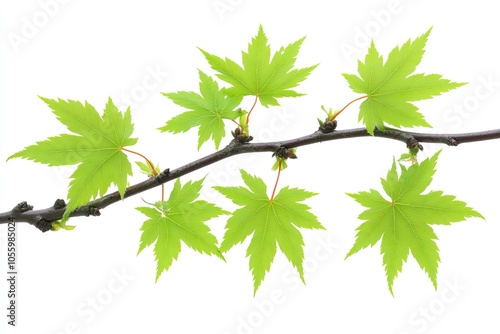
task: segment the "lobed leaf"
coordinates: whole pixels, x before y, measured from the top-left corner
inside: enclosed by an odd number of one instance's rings
[[[224,260],[223,256],[217,246],[218,242],[205,222],[211,219],[228,213],[215,205],[202,200],[197,200],[203,183],[203,179],[194,182],[190,181],[183,185],[177,179],[167,201],[159,201],[150,207],[141,207],[135,208],[148,217],[141,227],[142,232],[138,254],[147,247],[155,243],[154,252],[157,265],[156,282],[164,271],[168,270],[181,251],[181,242],[198,252],[216,256]]]
[[[262,26],[259,26],[258,33],[249,44],[247,52],[242,52],[242,67],[232,60],[227,58],[223,59],[200,49],[209,63],[213,70],[217,71],[217,77],[231,85],[226,91],[230,96],[238,97],[249,96],[255,96],[259,98],[260,102],[263,106],[279,106],[277,98],[288,97],[296,97],[305,95],[292,90],[308,77],[311,72],[317,65],[299,69],[294,69],[296,59],[304,38],[290,44],[286,47],[282,47],[275,53],[271,60],[271,52],[267,37],[264,32]]]
[[[364,62],[358,61],[358,76],[350,74],[343,74],[351,89],[356,92],[366,94],[367,98],[361,104],[358,119],[364,123],[369,133],[373,135],[375,127],[383,131],[386,124],[398,127],[431,127],[415,105],[410,102],[428,99],[464,85],[465,83],[452,82],[437,74],[426,75],[422,74],[412,74],[421,60],[424,53],[424,48],[431,30],[431,29],[413,41],[409,40],[401,47],[396,47],[390,52],[385,65],[372,40]]]
[[[259,178],[241,170],[241,176],[247,187],[230,187],[214,186],[216,190],[236,204],[240,206],[227,221],[225,234],[220,248],[222,252],[226,252],[252,235],[250,243],[247,249],[247,257],[249,257],[249,266],[254,279],[254,294],[258,289],[268,271],[269,271],[277,250],[277,245],[296,269],[303,282],[304,278],[303,265],[304,255],[303,248],[304,244],[302,236],[298,228],[319,229],[324,229],[315,215],[310,212],[310,207],[300,202],[317,194],[300,189],[285,187],[271,200],[267,195],[265,183]]]
[[[438,247],[435,241],[437,238],[430,224],[448,225],[472,217],[484,218],[481,214],[467,206],[465,202],[456,200],[454,196],[444,195],[442,191],[432,191],[426,194],[422,194],[431,183],[439,153],[408,168],[400,164],[401,172],[398,176],[395,161],[389,171],[386,178],[381,180],[383,188],[390,199],[386,199],[377,191],[372,189],[368,192],[361,192],[354,194],[347,194],[367,209],[360,214],[358,218],[365,221],[358,227],[355,243],[346,256],[346,258],[367,247],[375,245],[381,239],[381,250],[388,283],[389,290],[393,295],[393,284],[410,252],[417,261],[422,269],[427,273],[435,288],[437,288],[437,278],[438,264],[440,260]]]
[[[217,82],[201,71],[199,71],[200,81],[199,87],[201,95],[197,93],[182,91],[174,93],[162,93],[175,103],[189,110],[169,120],[160,130],[175,133],[185,132],[194,127],[199,127],[198,132],[198,150],[207,141],[211,138],[214,142],[217,150],[226,133],[223,119],[236,120],[243,112],[236,109],[241,102],[241,98],[227,96],[218,86]]]
[[[126,155],[122,152],[122,148],[133,145],[137,142],[137,138],[131,138],[133,131],[133,125],[129,108],[122,114],[109,98],[107,102],[102,118],[91,104],[70,100],[40,98],[51,108],[57,119],[76,135],[63,134],[55,137],[50,137],[46,140],[38,142],[12,155],[7,159],[18,158],[23,158],[46,164],[50,166],[78,165],[71,177],[68,193],[68,203],[62,219],[63,227],[71,212],[80,206],[86,204],[93,198],[104,195],[112,184],[116,185],[121,196],[124,196],[128,177],[132,172],[131,165]]]

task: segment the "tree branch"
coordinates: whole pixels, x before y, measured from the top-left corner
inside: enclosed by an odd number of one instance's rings
[[[131,186],[127,188],[124,197],[127,198],[148,190],[214,163],[239,154],[263,152],[275,152],[282,148],[293,148],[333,140],[371,136],[364,128],[333,131],[318,131],[306,136],[284,141],[261,143],[248,143],[237,138],[233,140],[223,149],[173,170],[166,169],[157,176]],[[404,142],[409,147],[420,146],[419,142],[429,142],[455,146],[464,143],[500,139],[500,129],[472,133],[452,134],[430,134],[404,131],[390,128],[386,128],[383,132],[377,129],[373,132],[375,137],[380,137]],[[34,211],[31,206],[24,202],[19,203],[15,208],[8,212],[0,213],[0,224],[5,224],[11,222],[26,222],[45,232],[51,229],[51,222],[62,218],[66,206],[63,200],[58,199],[52,207]],[[100,210],[121,200],[119,192],[114,192],[90,202],[86,205],[80,207],[71,213],[69,217],[90,216],[100,216]]]

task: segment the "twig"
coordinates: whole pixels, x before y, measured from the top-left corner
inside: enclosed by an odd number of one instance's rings
[[[156,176],[127,188],[124,197],[127,198],[153,188],[207,166],[235,155],[241,154],[263,152],[275,152],[281,148],[293,148],[327,141],[359,137],[369,137],[370,135],[364,127],[355,129],[338,130],[327,133],[318,131],[306,136],[284,141],[261,143],[249,143],[241,142],[236,139],[232,140],[225,148],[173,170],[166,169]],[[383,132],[375,129],[374,136],[405,142],[408,147],[417,145],[421,142],[429,142],[455,146],[460,144],[487,140],[500,139],[500,129],[471,133],[449,134],[430,134],[404,131],[390,128],[386,128]],[[31,206],[24,202],[20,203],[11,211],[0,213],[0,225],[15,221],[16,223],[25,222],[33,225],[45,232],[50,229],[50,222],[61,219],[65,210],[64,201],[58,199],[53,207],[33,211]],[[69,217],[94,216],[99,216],[102,209],[121,200],[119,192],[114,192],[90,202],[86,205],[80,207],[71,213]],[[18,210],[22,203],[27,210]]]

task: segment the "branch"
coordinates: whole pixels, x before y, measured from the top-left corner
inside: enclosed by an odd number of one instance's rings
[[[264,143],[247,143],[237,138],[233,140],[223,149],[173,170],[166,169],[157,176],[131,186],[127,188],[124,197],[127,198],[148,190],[214,163],[239,154],[262,152],[276,152],[281,148],[293,148],[327,141],[359,137],[367,137],[372,136],[363,128],[334,131],[331,127],[330,131],[317,131],[309,135],[289,140]],[[387,127],[383,132],[377,129],[373,132],[375,137],[380,137],[404,142],[409,147],[420,146],[419,142],[427,142],[444,144],[450,146],[456,146],[463,143],[500,139],[500,129],[472,133],[452,134],[431,134],[403,131]],[[66,206],[63,200],[58,199],[52,207],[34,211],[31,206],[24,202],[19,203],[14,209],[8,212],[0,213],[0,224],[5,224],[11,222],[26,222],[45,232],[51,229],[51,223],[62,218]],[[90,202],[86,205],[80,207],[71,213],[69,217],[94,216],[100,216],[100,210],[121,200],[119,192],[114,192]]]

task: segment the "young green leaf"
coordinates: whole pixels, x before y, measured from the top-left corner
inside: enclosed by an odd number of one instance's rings
[[[437,288],[436,276],[440,259],[438,247],[434,241],[438,239],[430,225],[449,225],[454,222],[459,222],[469,217],[476,217],[483,218],[481,214],[469,207],[464,202],[456,200],[454,196],[444,195],[442,191],[431,191],[426,194],[422,194],[432,181],[439,152],[430,158],[406,168],[400,164],[401,172],[399,176],[396,170],[396,163],[394,162],[385,179],[381,179],[383,188],[390,199],[386,199],[377,191],[372,189],[368,192],[361,192],[354,194],[347,194],[367,209],[359,215],[359,219],[366,220],[357,229],[356,241],[346,258],[369,246],[373,246],[381,239],[381,250],[390,292],[393,294],[393,283],[407,258],[410,251],[422,269],[427,273],[435,288]]]
[[[199,138],[198,143],[198,150],[202,144],[212,138],[215,144],[217,150],[222,139],[225,135],[225,129],[223,119],[233,120],[241,116],[244,112],[235,109],[241,102],[241,97],[231,97],[227,96],[220,90],[216,81],[201,71],[199,71],[200,81],[199,87],[201,95],[197,93],[193,92],[182,91],[174,93],[162,93],[175,103],[189,110],[167,121],[166,125],[160,128],[161,131],[168,131],[174,133],[185,132],[194,127],[199,126],[198,134]]]
[[[299,69],[293,69],[300,47],[305,38],[299,40],[290,44],[286,47],[282,47],[274,55],[271,60],[271,52],[268,40],[263,30],[262,26],[260,26],[257,34],[248,45],[248,52],[242,52],[242,58],[243,68],[235,62],[227,58],[223,59],[200,49],[213,69],[218,72],[217,76],[222,80],[227,82],[233,86],[227,89],[228,94],[239,97],[246,96],[257,96],[263,106],[279,106],[277,98],[288,97],[296,97],[305,95],[292,90],[308,77],[311,72],[317,65]]]
[[[360,106],[359,118],[365,125],[369,133],[373,135],[375,127],[384,131],[384,123],[397,127],[431,127],[415,105],[409,102],[428,99],[466,84],[450,81],[437,74],[412,74],[421,60],[424,53],[424,48],[431,30],[430,28],[427,32],[413,41],[409,40],[401,47],[395,47],[390,53],[385,63],[372,42],[364,62],[358,61],[358,67],[359,77],[352,74],[343,74],[353,91],[367,95],[366,100]]]
[[[141,172],[149,177],[153,177],[161,172],[158,166],[151,166],[148,164],[139,161],[135,161],[136,165],[140,168]]]
[[[158,201],[151,207],[141,207],[135,208],[148,217],[141,228],[142,232],[138,254],[146,247],[156,242],[154,249],[157,265],[156,282],[164,271],[168,270],[173,261],[177,259],[181,249],[181,241],[193,250],[210,255],[215,255],[222,259],[224,259],[217,246],[218,242],[205,222],[211,219],[229,213],[214,205],[202,200],[197,200],[202,186],[203,179],[193,182],[189,181],[182,186],[178,178],[167,201]]]
[[[16,158],[23,158],[46,164],[50,166],[79,165],[71,176],[72,180],[69,185],[67,206],[62,220],[64,224],[72,211],[82,205],[86,204],[93,198],[104,195],[112,183],[116,185],[123,198],[127,184],[127,176],[132,174],[131,165],[127,157],[122,151],[122,147],[134,145],[138,138],[130,138],[133,132],[133,126],[129,109],[124,113],[119,112],[111,99],[108,100],[102,118],[91,104],[71,100],[65,101],[60,99],[56,100],[41,98],[52,110],[60,122],[64,124],[74,135],[64,134],[38,142],[12,155],[7,159]]]
[[[235,203],[243,207],[236,210],[228,220],[223,241],[220,248],[222,252],[226,252],[238,243],[242,243],[247,237],[253,234],[247,253],[254,280],[254,293],[255,293],[269,270],[276,253],[276,244],[278,244],[281,250],[299,273],[300,277],[304,282],[303,262],[304,256],[303,247],[304,243],[301,233],[297,228],[318,229],[325,229],[310,211],[310,207],[300,202],[317,194],[300,189],[283,187],[273,200],[269,199],[266,192],[267,188],[262,179],[252,176],[241,169],[241,176],[248,188],[242,187],[225,187],[217,186],[213,188]]]

